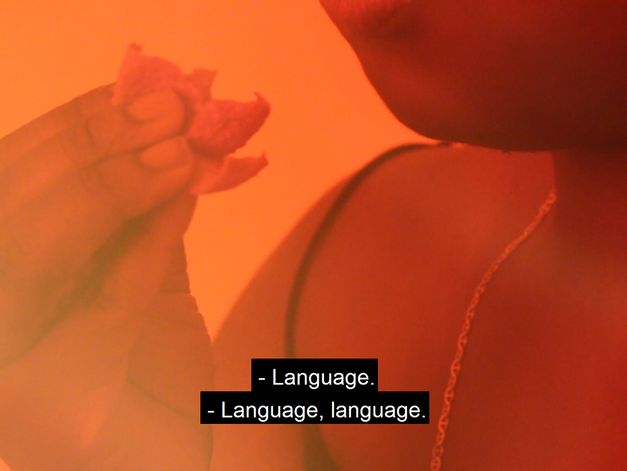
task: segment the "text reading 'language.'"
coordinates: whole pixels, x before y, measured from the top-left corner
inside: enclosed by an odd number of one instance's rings
[[[269,423],[323,423],[346,424],[366,423],[407,424],[429,424],[429,393],[425,391],[378,391],[378,359],[251,359],[251,391],[202,391],[200,397],[200,419],[202,424],[223,423],[258,424]]]

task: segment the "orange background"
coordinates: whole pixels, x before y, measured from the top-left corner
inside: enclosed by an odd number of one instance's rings
[[[0,136],[48,110],[89,89],[114,80],[126,46],[133,41],[143,44],[145,52],[171,59],[187,69],[197,66],[220,69],[214,92],[216,96],[248,99],[258,90],[272,103],[273,112],[265,127],[247,147],[248,152],[266,151],[271,165],[255,180],[233,191],[203,198],[186,239],[192,285],[210,330],[213,334],[248,279],[309,205],[333,183],[391,145],[417,138],[395,121],[368,84],[353,54],[316,1],[259,0],[113,0],[98,2],[79,0],[1,0],[0,33],[0,105]]]
[[[79,0],[1,0],[3,13],[0,17],[0,104],[0,136],[53,107],[89,89],[114,80],[126,45],[134,40],[144,46],[145,52],[171,59],[187,70],[197,65],[220,70],[215,87],[216,96],[248,99],[258,90],[272,103],[273,112],[265,127],[247,147],[250,152],[266,151],[271,164],[259,177],[234,191],[203,197],[187,238],[191,283],[212,334],[249,278],[307,207],[333,183],[390,145],[417,138],[394,120],[364,78],[356,58],[316,1],[259,0],[113,0],[98,2]]]

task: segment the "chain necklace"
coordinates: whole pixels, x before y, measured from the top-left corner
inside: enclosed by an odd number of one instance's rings
[[[436,437],[432,452],[430,466],[430,471],[440,471],[442,467],[442,460],[444,452],[444,445],[455,389],[462,364],[462,360],[468,340],[470,329],[481,297],[496,272],[505,260],[532,234],[552,208],[557,198],[555,192],[551,191],[540,207],[537,214],[528,226],[515,239],[510,242],[492,263],[481,279],[474,291],[465,313],[461,331],[457,339],[457,348],[450,367],[448,382],[444,392],[442,409],[438,420]]]

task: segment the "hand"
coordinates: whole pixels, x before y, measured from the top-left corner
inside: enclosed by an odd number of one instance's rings
[[[199,425],[198,394],[209,387],[209,338],[187,287],[181,239],[192,215],[195,201],[185,190],[193,172],[194,158],[180,134],[185,122],[185,106],[173,91],[146,95],[125,108],[111,106],[111,86],[95,90],[51,112],[0,140],[0,395],[0,455],[15,471],[32,470],[207,470],[210,454],[209,428]]]

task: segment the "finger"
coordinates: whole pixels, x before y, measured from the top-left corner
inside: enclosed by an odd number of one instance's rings
[[[200,313],[195,299],[189,292],[189,283],[185,249],[182,239],[175,250],[172,261],[163,282],[159,293],[151,305],[145,325],[130,356],[128,378],[133,385],[179,413],[188,417],[197,417],[197,399],[199,391],[212,389],[213,377],[211,340],[203,317]]]
[[[146,223],[142,225],[141,231],[114,265],[111,271],[107,276],[97,302],[101,310],[111,310],[116,309],[124,313],[141,312],[150,304],[161,288],[167,273],[180,247],[180,241],[190,222],[197,200],[191,195],[184,193],[166,203],[149,215]]]
[[[55,308],[74,286],[73,281],[95,252],[130,220],[153,209],[181,192],[190,180],[193,170],[193,157],[182,136],[158,144],[136,155],[131,154],[104,161],[67,180],[34,202],[5,224],[0,235],[0,305],[2,309],[0,336],[0,362],[20,351],[43,331],[59,315]],[[149,167],[145,162],[166,167]]]
[[[111,105],[111,100],[114,84],[109,84],[92,90],[52,110],[31,122],[26,124],[10,134],[0,139],[0,170],[11,162],[17,160],[20,156],[40,143],[52,137],[67,128],[73,127],[91,116],[96,112]]]
[[[107,157],[135,149],[148,146],[177,134],[183,127],[185,120],[185,106],[176,93],[170,90],[164,90],[146,95],[139,98],[127,107],[106,107],[89,118],[70,128],[66,129],[32,149],[0,174],[0,186],[4,189],[0,201],[0,209],[5,217],[11,214],[55,183],[66,177]]]
[[[86,380],[114,366],[126,365],[128,355],[142,330],[147,314],[147,308],[157,294],[171,261],[178,242],[188,225],[194,208],[194,201],[186,194],[169,202],[142,221],[142,230],[134,233],[124,252],[109,263],[108,268],[99,283],[100,289],[95,298],[79,298],[69,313],[55,323],[54,327],[28,354],[29,361],[36,357],[43,359],[53,351],[58,351],[55,360],[61,364],[74,364],[73,376],[77,381]]]
[[[184,244],[179,240],[172,250],[168,269],[162,280],[159,292],[153,299],[145,313],[144,322],[129,357],[128,378],[129,382],[146,394],[185,417],[196,418],[198,413],[198,395],[201,390],[211,390],[212,380],[212,365],[211,344],[204,320],[197,307],[195,299],[186,291],[180,292],[181,282],[187,283]]]
[[[79,305],[21,358],[18,368],[9,369],[19,375],[28,374],[21,382],[35,387],[41,396],[25,414],[33,424],[52,420],[52,429],[60,432],[71,448],[82,441],[82,447],[89,442],[114,403],[117,387],[125,382],[129,352],[142,328],[146,307],[159,288],[177,243],[188,225],[193,209],[193,200],[186,195],[168,203],[147,218],[143,231],[136,233],[128,248],[113,264],[107,275],[98,302],[89,306]]]
[[[182,239],[178,245],[172,262],[164,280],[161,290],[162,293],[184,293],[189,294],[190,291],[189,282],[187,271],[187,265],[185,249]]]
[[[202,316],[198,311],[195,300],[190,294],[160,292],[150,306],[144,327],[130,356],[128,378],[135,386],[181,414],[190,417],[198,417],[198,395],[200,391],[212,389],[211,342]]]
[[[202,316],[199,312],[194,298],[189,292],[184,246],[181,240],[174,252],[173,258],[159,293],[151,304],[144,328],[131,354],[129,369],[129,379],[135,386],[181,414],[191,417],[197,417],[197,401],[199,390],[210,390],[212,381],[211,358],[211,342]]]
[[[159,143],[137,154],[127,154],[101,162],[80,172],[63,181],[34,201],[9,220],[4,233],[0,235],[0,257],[4,257],[4,265],[11,268],[2,281],[18,288],[36,289],[42,279],[68,279],[119,229],[128,221],[155,208],[181,191],[189,181],[193,170],[193,156],[183,137],[177,137]]]

